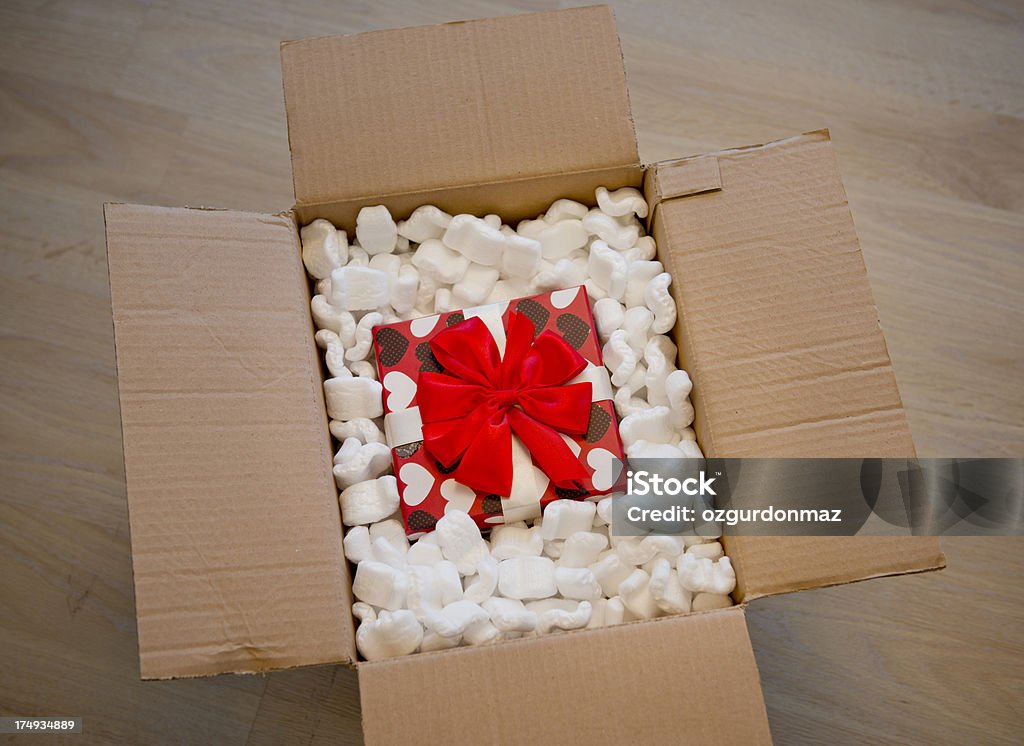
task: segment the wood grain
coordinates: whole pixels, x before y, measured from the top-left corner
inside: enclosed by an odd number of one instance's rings
[[[278,58],[279,40],[543,9],[551,3],[456,0],[366,3],[192,0],[19,0],[0,5],[0,584],[0,711],[85,716],[85,742],[359,743],[357,679],[348,669],[327,667],[253,676],[141,684],[139,677],[101,204],[108,200],[280,210],[292,202]],[[832,129],[885,332],[921,455],[1022,455],[1024,444],[1024,13],[1019,3],[957,0],[713,2],[615,2],[642,156],[647,161],[760,142],[825,125]],[[756,601],[748,616],[775,738],[780,743],[1018,743],[1024,680],[1024,539],[946,539],[949,570]]]

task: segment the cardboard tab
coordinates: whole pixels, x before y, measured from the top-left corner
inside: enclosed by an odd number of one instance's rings
[[[107,204],[105,213],[142,678],[165,678],[263,670],[354,658],[349,577],[341,546],[341,523],[330,465],[330,443],[296,228],[288,216]]]
[[[652,180],[657,194],[664,195],[652,219],[661,259],[676,281],[670,286],[679,311],[676,330],[681,362],[694,381],[695,428],[705,455],[724,457],[914,457],[915,452],[828,132],[820,131],[764,145],[716,153],[720,190],[671,198],[679,183],[676,177],[707,157],[655,165]],[[727,550],[737,566],[738,600],[886,574],[938,568],[945,562],[935,539],[743,538],[729,540]]]
[[[358,665],[364,733],[366,744],[437,742],[460,744],[498,743],[503,744],[571,743],[603,744],[674,743],[771,744],[771,738],[757,670],[742,607],[512,641],[476,648],[460,648]]]
[[[713,154],[674,162],[670,162],[648,170],[645,180],[645,190],[649,204],[653,208],[664,200],[721,189],[721,175],[717,159]]]
[[[297,207],[367,198],[375,200],[406,193],[640,165],[621,52],[611,10],[606,5],[557,11],[288,42],[281,47],[284,87]]]

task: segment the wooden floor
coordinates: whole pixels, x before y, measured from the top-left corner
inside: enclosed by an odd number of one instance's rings
[[[107,200],[279,210],[291,205],[290,171],[278,64],[278,40],[541,9],[551,3],[237,0],[4,0],[0,10],[0,714],[84,715],[87,742],[296,743],[359,742],[359,707],[354,673],[340,668],[298,670],[273,675],[141,684],[138,680],[131,572],[101,206]],[[832,129],[881,316],[921,455],[1024,455],[1024,6],[1014,0],[615,2],[643,159],[647,161],[760,142],[828,125]],[[1019,743],[1024,741],[1024,540],[949,539],[947,571],[755,601],[748,612],[774,735],[778,743]]]

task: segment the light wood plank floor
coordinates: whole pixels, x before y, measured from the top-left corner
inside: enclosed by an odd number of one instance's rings
[[[75,742],[342,743],[360,741],[356,676],[342,668],[298,670],[268,676],[141,684],[138,680],[130,560],[101,206],[107,200],[279,210],[291,204],[290,169],[279,76],[278,40],[542,9],[550,2],[259,0],[7,0],[0,4],[0,701],[1,712],[83,715],[88,735]],[[921,455],[1022,455],[1024,443],[1024,7],[1013,0],[624,2],[616,6],[642,155],[646,161],[759,142],[825,126],[832,130],[902,393]],[[1024,540],[951,539],[944,542],[950,566],[946,572],[878,581],[755,602],[748,613],[774,735],[778,743],[1018,743],[1024,740]]]

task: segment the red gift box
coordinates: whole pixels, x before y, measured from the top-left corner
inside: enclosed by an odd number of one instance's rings
[[[613,460],[624,458],[611,396],[612,390],[603,362],[586,291],[581,286],[520,299],[374,327],[374,344],[379,376],[382,383],[386,436],[392,452],[406,532],[412,535],[430,531],[449,506],[466,511],[482,528],[538,516],[543,506],[555,499],[584,499],[621,489],[621,473],[613,480]],[[456,462],[445,466],[423,441],[424,423],[418,395],[421,381],[429,388],[431,376],[420,379],[423,373],[446,373],[433,379],[451,380],[434,353],[440,341],[452,338],[452,332],[483,331],[476,318],[486,324],[488,345],[492,339],[503,349],[513,312],[532,322],[535,349],[556,345],[585,369],[563,385],[590,381],[589,412],[583,411],[584,434],[557,433],[565,445],[555,442],[556,450],[579,463],[568,464],[535,445],[536,454],[530,452],[523,440],[513,436],[511,470],[514,475],[509,497],[490,490],[473,489],[454,479],[454,472],[469,473]],[[573,399],[579,407],[580,386],[573,391],[548,389],[549,399]],[[538,466],[545,461],[549,472],[576,471],[570,482],[562,476],[560,487]],[[495,450],[490,471],[501,472],[500,448]],[[445,409],[433,393],[430,410]],[[560,339],[537,339],[548,330]],[[449,329],[448,335],[434,342],[436,336]]]

